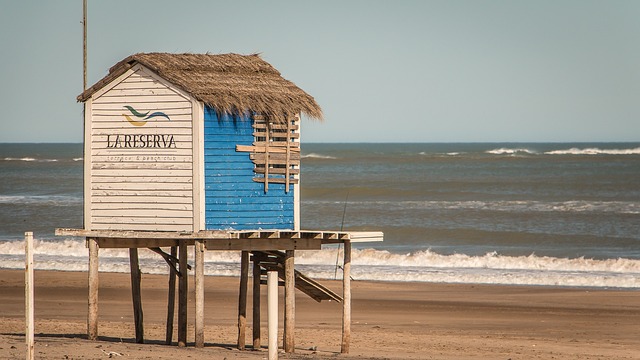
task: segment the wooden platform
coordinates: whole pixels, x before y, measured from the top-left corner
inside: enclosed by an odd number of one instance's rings
[[[130,255],[132,294],[137,342],[144,342],[142,302],[140,298],[140,271],[138,261],[138,248],[149,248],[163,257],[170,267],[170,283],[169,287],[166,343],[172,343],[173,313],[175,293],[175,280],[178,276],[178,346],[187,346],[187,320],[188,270],[192,268],[187,264],[188,246],[194,247],[195,263],[194,273],[195,293],[195,347],[204,347],[204,254],[206,250],[241,250],[241,268],[238,317],[238,349],[244,349],[245,335],[249,253],[253,253],[254,273],[253,304],[254,317],[253,342],[254,348],[260,348],[260,287],[262,272],[270,273],[269,298],[277,303],[277,278],[283,279],[285,288],[284,320],[284,348],[287,353],[294,351],[295,287],[317,301],[330,300],[342,302],[343,318],[341,352],[348,353],[350,340],[351,306],[350,272],[352,243],[383,241],[383,232],[347,231],[280,230],[209,230],[190,232],[161,231],[95,230],[59,228],[54,231],[57,236],[85,237],[89,251],[88,339],[96,340],[98,335],[98,253],[100,248],[129,248]],[[319,250],[324,244],[343,244],[344,249],[342,297],[331,290],[294,269],[294,250]],[[171,247],[171,254],[165,253],[160,247]],[[277,304],[273,312],[277,313]]]
[[[102,230],[94,230],[59,228],[54,231],[56,236],[66,236],[83,237],[96,239],[100,248],[137,248],[178,246],[180,242],[186,240],[187,245],[192,246],[196,240],[204,240],[206,249],[211,250],[319,250],[323,244],[338,244],[348,240],[352,243],[365,242],[378,242],[383,241],[383,232],[304,230],[295,231],[291,230],[206,230],[194,232],[152,231]]]

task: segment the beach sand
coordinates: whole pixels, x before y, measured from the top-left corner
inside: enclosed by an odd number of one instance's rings
[[[350,355],[339,355],[341,334],[341,304],[333,302],[317,303],[298,291],[296,297],[296,354],[279,354],[285,359],[322,359],[329,358],[364,359],[640,359],[640,291],[518,286],[467,285],[353,281],[352,286],[352,338]],[[37,359],[96,359],[117,358],[148,359],[263,359],[267,357],[266,347],[259,351],[240,351],[235,349],[238,279],[230,277],[207,277],[205,285],[205,349],[193,349],[194,284],[190,282],[189,313],[189,348],[164,345],[168,276],[142,274],[142,293],[146,344],[135,344],[129,274],[101,273],[99,296],[99,341],[86,341],[87,274],[80,272],[36,271],[35,352]],[[19,270],[0,270],[0,359],[21,359],[25,358],[24,315],[24,272]],[[266,346],[266,298],[263,297],[262,345]],[[340,293],[341,282],[325,281],[327,286]],[[247,326],[251,326],[251,301],[249,297]],[[247,350],[251,341],[251,329],[247,328]]]

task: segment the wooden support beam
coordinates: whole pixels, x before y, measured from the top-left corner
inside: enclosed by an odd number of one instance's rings
[[[246,334],[246,321],[247,303],[248,281],[249,255],[249,251],[241,251],[241,265],[239,290],[238,313],[238,331],[237,346],[239,350],[245,350]]]
[[[205,248],[203,240],[196,240],[195,243],[195,318],[195,348],[204,348],[204,256]],[[187,275],[185,268],[184,275]]]
[[[268,318],[268,360],[278,360],[278,275],[277,271],[269,271],[267,274],[267,286],[268,292],[267,296]]]
[[[166,334],[165,345],[172,345],[173,325],[174,320],[175,304],[175,294],[176,280],[177,272],[175,268],[170,266],[169,269],[168,297],[167,321],[166,328]],[[172,258],[177,258],[177,246],[172,246],[170,251]]]
[[[25,232],[25,326],[26,348],[26,360],[32,360],[35,358],[34,335],[34,290],[33,245],[33,232]]]
[[[285,256],[284,264],[285,268],[285,282],[284,286],[285,290],[285,299],[284,332],[284,349],[286,353],[291,353],[295,352],[295,269],[294,260],[295,250],[287,250]]]
[[[351,333],[351,286],[350,282],[351,256],[351,242],[347,239],[344,243],[344,252],[343,275],[343,315],[342,332],[341,353],[348,354],[349,352]]]
[[[253,264],[253,276],[252,283],[253,291],[252,308],[253,314],[252,318],[253,334],[253,349],[256,350],[260,349],[261,345],[260,341],[261,331],[260,327],[261,325],[261,302],[260,304],[261,296],[261,273],[260,262],[254,259]]]
[[[132,295],[133,308],[135,328],[135,333],[136,343],[144,343],[144,336],[143,313],[141,294],[141,274],[139,266],[138,248],[129,248],[130,264],[130,271]]]
[[[264,192],[266,193],[268,192],[269,178],[269,166],[270,168],[269,159],[269,145],[270,141],[269,137],[270,133],[270,121],[267,120],[266,125],[267,125],[265,133],[264,160],[264,166],[265,170],[264,175]]]
[[[172,239],[150,239],[128,238],[98,238],[97,241],[100,248],[152,248],[167,247],[178,246],[179,242],[184,240]],[[194,240],[189,240],[188,245],[194,245]]]
[[[99,263],[98,254],[99,248],[96,239],[92,238],[87,238],[89,253],[88,284],[88,307],[87,330],[88,340],[97,340],[98,336],[98,299],[99,277],[98,265]]]
[[[275,249],[292,250],[321,250],[322,239],[296,238],[244,238],[240,239],[223,239],[205,240],[207,250],[271,250]]]
[[[187,343],[187,315],[188,293],[188,282],[187,259],[187,246],[186,241],[182,240],[179,243],[179,270],[181,274],[179,280],[178,303],[178,347],[186,347]]]

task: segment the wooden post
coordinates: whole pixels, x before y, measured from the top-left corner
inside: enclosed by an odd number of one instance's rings
[[[267,284],[268,292],[267,296],[268,314],[268,360],[278,360],[278,271],[268,271],[267,276]]]
[[[350,240],[344,240],[344,253],[343,276],[343,317],[342,332],[341,353],[348,354],[349,350],[351,334],[351,288],[350,279],[351,257],[351,244]]]
[[[195,240],[195,316],[195,348],[204,348],[204,256],[205,248],[203,240]]]
[[[238,313],[238,331],[237,346],[239,350],[245,350],[246,334],[246,318],[247,302],[248,280],[249,256],[249,251],[241,251],[241,268],[239,290]]]
[[[25,331],[26,343],[26,360],[34,360],[34,280],[33,257],[33,232],[25,232],[25,307],[26,327]]]
[[[88,309],[87,330],[88,340],[97,340],[98,334],[98,300],[99,272],[98,267],[99,261],[98,254],[99,250],[97,241],[93,238],[87,238],[89,250],[88,288]]]
[[[286,353],[291,353],[295,352],[295,277],[294,260],[295,250],[286,250],[284,265],[285,267],[285,309],[284,320],[284,337],[283,341],[284,345],[284,349]]]
[[[186,347],[187,343],[187,315],[188,293],[188,281],[187,258],[187,247],[186,240],[181,239],[179,242],[179,270],[180,272],[178,298],[178,347]]]
[[[174,316],[175,306],[175,294],[176,278],[177,274],[173,267],[169,266],[169,271],[168,298],[167,320],[165,345],[171,345],[172,341],[173,327]],[[171,250],[171,255],[173,259],[177,258],[177,247],[172,245]]]
[[[136,248],[129,248],[130,262],[130,270],[133,306],[135,329],[135,333],[136,343],[144,343],[144,336],[143,313],[141,297],[141,274],[139,266],[138,249]]]
[[[253,264],[253,277],[252,281],[253,289],[253,298],[252,302],[253,312],[252,316],[253,322],[253,349],[256,350],[260,349],[261,345],[260,341],[261,331],[260,327],[261,325],[261,302],[261,271],[260,262],[254,259]]]

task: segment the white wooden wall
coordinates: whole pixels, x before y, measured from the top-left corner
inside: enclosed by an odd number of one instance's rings
[[[93,95],[85,104],[85,229],[104,230],[193,231],[194,218],[193,185],[193,137],[192,102],[188,96],[164,81],[147,69],[138,65]],[[160,116],[149,119],[143,126],[135,126],[128,122],[123,113],[136,120],[144,121],[135,117],[125,108],[127,104],[142,113],[164,112],[171,120]],[[164,147],[172,137],[176,146]],[[116,144],[116,138],[124,142],[127,135],[130,142]],[[157,134],[161,140],[156,143]]]

